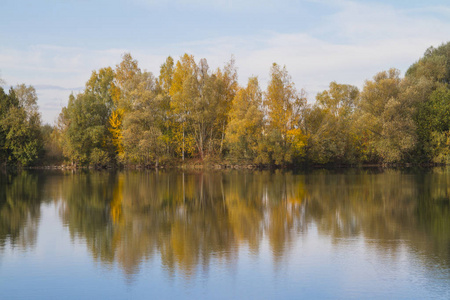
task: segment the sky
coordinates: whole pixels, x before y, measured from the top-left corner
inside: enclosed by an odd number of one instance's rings
[[[370,79],[378,72],[394,67],[404,74],[410,65],[419,59],[428,47],[450,42],[450,3],[446,0],[357,1],[353,0],[130,0],[0,0],[0,75],[6,87],[24,83],[35,87],[39,98],[38,102],[44,123],[54,124],[62,107],[66,106],[69,94],[81,92],[92,71],[120,63],[122,54],[129,52],[139,63],[140,68],[158,75],[160,66],[169,55],[177,59],[184,53],[192,54],[198,60],[206,58],[211,69],[222,67],[234,56],[240,84],[245,86],[249,76],[258,76],[262,88],[266,87],[272,62],[285,65],[297,88],[307,91],[309,103],[313,103],[317,93],[325,90],[331,81],[363,87],[364,81]]]

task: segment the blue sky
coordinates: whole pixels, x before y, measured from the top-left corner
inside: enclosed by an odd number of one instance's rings
[[[198,60],[204,56],[212,68],[221,67],[234,55],[238,69],[240,83],[245,84],[249,76],[257,75],[265,88],[271,63],[285,64],[298,89],[304,88],[313,102],[316,93],[326,88],[331,81],[353,84],[360,87],[378,71],[396,67],[403,72],[422,55],[426,48],[450,41],[450,4],[446,1],[391,1],[311,0],[307,1],[277,0],[208,1],[204,0],[132,0],[126,1],[108,0],[46,0],[42,1],[0,0],[2,15],[0,19],[0,76],[9,85],[24,83],[36,86],[39,98],[39,104],[44,122],[53,123],[62,107],[66,105],[69,93],[83,87],[93,69],[119,64],[123,53],[130,52],[139,62],[141,68],[158,74],[160,65],[169,54],[176,58],[186,52],[194,55]]]

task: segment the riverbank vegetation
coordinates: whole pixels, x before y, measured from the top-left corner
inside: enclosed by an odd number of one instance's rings
[[[262,90],[257,77],[251,77],[245,86],[239,86],[236,66],[233,59],[221,68],[211,71],[205,58],[196,61],[192,55],[185,54],[176,61],[170,55],[161,66],[159,76],[142,69],[130,54],[124,54],[120,64],[92,72],[83,92],[69,97],[67,106],[62,109],[57,124],[52,128],[41,126],[36,103],[36,94],[33,88],[21,85],[11,89],[8,94],[0,89],[0,159],[3,164],[17,164],[24,166],[65,162],[73,166],[94,166],[99,167],[125,165],[152,166],[185,164],[193,161],[203,163],[291,166],[307,165],[362,164],[447,163],[450,159],[450,42],[437,48],[428,48],[423,57],[410,66],[403,79],[397,69],[382,71],[365,81],[361,91],[355,86],[331,82],[328,89],[318,93],[314,104],[308,104],[305,91],[297,89],[286,68],[274,63],[270,69],[270,77],[266,90]]]

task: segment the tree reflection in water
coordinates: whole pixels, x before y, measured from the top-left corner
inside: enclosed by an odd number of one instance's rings
[[[305,174],[276,171],[244,172],[240,171],[196,173],[150,171],[130,172],[79,172],[51,176],[22,173],[17,176],[0,176],[0,239],[1,247],[8,243],[25,247],[35,242],[41,201],[52,199],[60,204],[60,215],[73,240],[83,239],[95,260],[109,266],[117,263],[129,277],[138,273],[142,263],[157,257],[171,276],[179,274],[188,279],[200,271],[207,273],[212,261],[232,266],[236,264],[240,249],[248,249],[253,256],[258,256],[265,241],[269,245],[275,265],[297,253],[292,253],[293,245],[308,235],[311,228],[315,228],[320,236],[330,237],[335,246],[351,238],[361,239],[381,255],[388,253],[394,260],[404,246],[416,253],[425,265],[450,267],[450,176],[447,170],[435,169],[416,173],[393,170],[381,172],[358,170],[339,172],[320,170]]]
[[[40,187],[44,184],[43,179],[36,175],[30,174],[26,172],[22,172],[19,174],[0,174],[0,251],[2,251],[7,244],[14,248],[25,249],[34,247],[37,239],[37,231],[40,214],[40,206],[42,199],[42,190]]]

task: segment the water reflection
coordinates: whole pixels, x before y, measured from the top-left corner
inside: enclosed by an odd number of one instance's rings
[[[32,173],[23,172],[16,176],[0,176],[0,244],[2,248],[7,243],[24,247],[32,247],[36,240],[36,230],[39,220],[41,202],[53,201],[58,203],[60,218],[69,231],[74,243],[81,239],[87,246],[94,259],[107,266],[118,264],[127,275],[137,274],[143,262],[158,258],[169,275],[181,274],[186,280],[199,272],[207,272],[212,260],[232,265],[237,261],[240,249],[244,247],[254,256],[259,256],[263,243],[268,243],[275,265],[289,258],[291,249],[300,239],[308,237],[308,232],[313,228],[322,236],[330,238],[335,246],[351,238],[364,240],[375,251],[393,258],[406,246],[410,252],[417,253],[416,259],[431,269],[437,267],[450,268],[450,173],[446,170],[436,169],[428,172],[411,173],[389,170],[382,173],[352,170],[341,174],[330,171],[318,171],[306,174],[296,174],[289,172],[222,172],[200,173],[162,172],[79,172],[62,174]]]
[[[6,244],[10,245],[13,248],[19,247],[21,249],[31,248],[35,245],[37,237],[37,231],[40,214],[40,206],[42,199],[42,191],[41,186],[46,183],[36,175],[32,175],[22,171],[19,175],[8,174],[10,175],[0,175],[0,250],[3,250]]]

